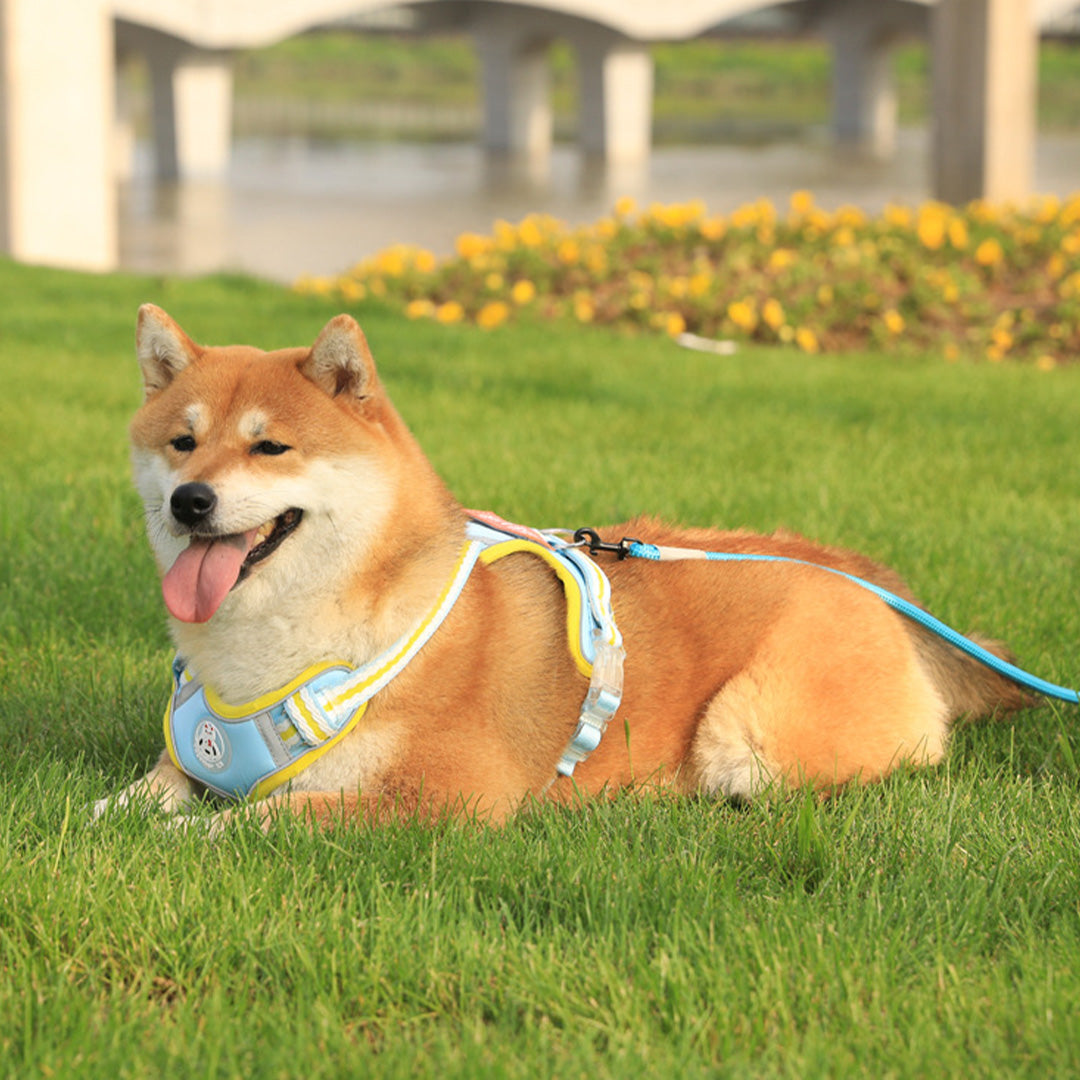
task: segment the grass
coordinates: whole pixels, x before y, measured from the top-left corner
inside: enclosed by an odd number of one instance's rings
[[[335,829],[318,837],[280,821],[267,838],[243,826],[215,845],[135,816],[88,825],[87,804],[139,774],[158,752],[169,654],[155,576],[126,474],[125,424],[139,397],[131,347],[134,309],[144,299],[162,304],[199,340],[277,345],[310,341],[333,310],[328,301],[233,277],[191,281],[69,274],[0,264],[0,729],[6,765],[0,784],[0,1072],[6,1075],[193,1076],[539,1076],[1074,1075],[1080,1066],[1080,747],[1075,709],[1046,706],[1004,722],[959,730],[946,764],[822,801],[799,797],[754,807],[621,796],[609,804],[524,814],[499,832],[465,825]],[[1037,673],[1075,686],[1080,678],[1076,472],[1080,435],[1080,370],[942,364],[939,358],[807,357],[758,346],[721,360],[679,350],[670,341],[553,324],[492,331],[408,322],[370,303],[358,310],[395,399],[462,500],[532,523],[582,525],[648,509],[689,522],[791,527],[864,549],[899,566],[937,613],[957,625],[1003,634]]]

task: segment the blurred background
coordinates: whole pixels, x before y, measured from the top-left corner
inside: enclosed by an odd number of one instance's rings
[[[828,209],[850,202],[873,212],[888,203],[1023,197],[1030,192],[1066,194],[1080,186],[1080,4],[1055,0],[800,0],[780,4],[738,0],[433,0],[401,4],[372,0],[1,0],[0,247],[21,259],[67,265],[187,273],[236,268],[286,282],[304,273],[332,274],[395,242],[449,253],[457,235],[537,211],[575,222],[597,219],[622,195],[643,204],[701,199],[716,213],[762,197],[783,205],[795,189],[808,189]]]

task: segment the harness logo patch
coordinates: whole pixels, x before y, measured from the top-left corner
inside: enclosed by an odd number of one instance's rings
[[[196,757],[205,768],[212,771],[221,771],[227,767],[231,759],[231,748],[227,737],[222,729],[212,721],[203,719],[195,728],[193,746]]]

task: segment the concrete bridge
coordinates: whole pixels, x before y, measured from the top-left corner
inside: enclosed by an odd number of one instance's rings
[[[1033,157],[1036,47],[1040,27],[1078,6],[1074,0],[826,0],[529,0],[163,0],[0,0],[0,250],[24,260],[105,270],[116,265],[115,195],[117,132],[125,119],[117,114],[114,74],[117,58],[132,50],[146,57],[151,78],[155,163],[160,177],[179,178],[220,175],[227,166],[230,139],[232,50],[261,46],[345,18],[362,28],[381,16],[417,33],[458,30],[472,35],[482,65],[485,147],[494,152],[541,162],[550,151],[553,127],[546,52],[555,38],[571,41],[579,61],[581,151],[612,164],[644,160],[649,151],[652,99],[650,44],[739,31],[739,18],[774,16],[789,31],[818,33],[830,43],[834,65],[833,128],[836,140],[884,157],[892,151],[897,116],[889,52],[901,34],[927,34],[933,51],[934,191],[947,201],[1023,196],[1030,186]]]

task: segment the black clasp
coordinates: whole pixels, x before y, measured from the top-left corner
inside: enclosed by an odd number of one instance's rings
[[[579,545],[583,544],[588,546],[590,554],[595,556],[599,552],[614,553],[621,560],[626,558],[630,553],[631,546],[641,541],[630,537],[624,537],[616,543],[603,542],[595,529],[583,527],[577,529],[574,534],[574,542]]]

